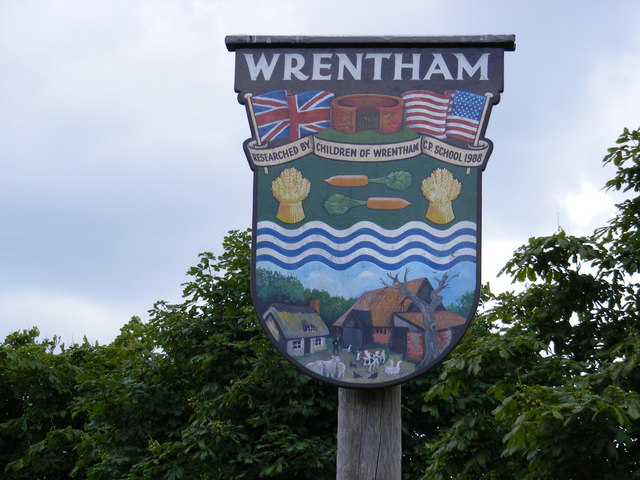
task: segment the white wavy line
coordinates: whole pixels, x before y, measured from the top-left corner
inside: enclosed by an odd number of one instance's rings
[[[397,236],[412,228],[419,229],[438,237],[445,237],[453,234],[460,229],[467,228],[476,230],[476,223],[469,221],[462,221],[445,230],[438,230],[423,222],[416,221],[412,221],[395,230],[391,230],[385,229],[372,222],[362,221],[355,224],[348,228],[340,230],[336,229],[321,221],[310,221],[295,229],[288,229],[270,221],[260,221],[257,225],[257,229],[266,228],[271,228],[286,237],[293,237],[304,233],[308,230],[315,228],[319,228],[336,237],[344,237],[364,228],[369,228],[385,236]]]
[[[391,250],[395,249],[399,250],[407,244],[414,241],[419,242],[438,250],[444,251],[454,247],[463,242],[476,242],[476,237],[473,235],[462,235],[453,240],[443,244],[428,240],[421,236],[417,235],[411,235],[399,241],[393,242],[384,242],[370,235],[363,235],[344,243],[333,242],[321,235],[312,235],[305,238],[294,243],[282,243],[280,239],[272,235],[258,235],[257,239],[258,245],[262,242],[271,242],[280,245],[283,249],[294,250],[314,241],[322,243],[333,249],[343,251],[348,249],[359,243],[367,241],[378,244],[381,248]]]
[[[270,248],[261,248],[256,250],[256,255],[268,255],[277,259],[286,264],[293,264],[302,260],[311,255],[317,255],[327,259],[337,265],[345,264],[358,257],[365,255],[371,255],[381,262],[396,263],[401,261],[413,255],[419,255],[424,257],[437,264],[445,264],[450,262],[457,257],[465,255],[476,256],[476,250],[467,248],[459,250],[447,257],[437,257],[421,249],[416,248],[408,250],[400,255],[391,257],[381,256],[379,252],[370,248],[360,249],[345,257],[337,258],[322,249],[314,248],[294,257],[285,256]]]

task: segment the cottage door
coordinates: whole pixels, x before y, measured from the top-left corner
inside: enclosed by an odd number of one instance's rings
[[[311,338],[304,338],[304,353],[305,355],[311,352]]]

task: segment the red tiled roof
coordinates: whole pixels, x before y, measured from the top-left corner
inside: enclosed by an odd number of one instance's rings
[[[434,317],[437,330],[445,330],[466,324],[466,319],[458,314],[446,310],[443,310],[435,312]],[[424,329],[424,324],[422,312],[402,312],[400,313],[396,313],[397,316],[403,319],[421,329]]]

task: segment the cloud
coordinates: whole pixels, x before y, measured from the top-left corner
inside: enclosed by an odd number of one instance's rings
[[[373,272],[369,270],[365,270],[358,274],[356,278],[357,281],[375,281],[379,282],[380,278]]]
[[[497,276],[499,272],[512,257],[513,252],[520,246],[521,242],[513,240],[502,239],[488,240],[484,239],[482,247],[482,262],[481,275],[482,283],[489,282],[492,290],[496,293],[513,289],[510,278],[506,275]]]
[[[601,160],[625,126],[632,128],[637,125],[637,112],[640,108],[640,92],[636,86],[640,73],[640,31],[632,26],[640,20],[640,7],[627,2],[610,9],[576,9],[562,5],[553,6],[554,16],[541,19],[546,9],[537,4],[519,15],[527,20],[526,24],[512,20],[510,30],[517,34],[517,51],[505,55],[505,91],[501,102],[492,114],[487,134],[494,142],[495,148],[483,179],[485,228],[491,226],[501,237],[525,241],[530,231],[542,235],[551,233],[557,228],[558,212],[564,212],[564,193],[578,189],[581,183],[601,186],[611,174],[610,168],[602,168]],[[606,37],[593,38],[592,32],[596,25],[611,25]],[[572,17],[577,29],[567,30],[564,19],[568,14]],[[544,24],[547,34],[539,36],[539,24]]]
[[[0,291],[15,293],[0,297],[0,312],[14,329],[35,323],[51,326],[50,334],[75,331],[75,339],[105,335],[102,325],[112,325],[112,337],[129,316],[148,309],[156,299],[177,300],[186,269],[195,262],[198,251],[212,250],[218,253],[225,232],[250,225],[252,204],[252,175],[242,152],[242,141],[251,136],[246,116],[233,91],[233,55],[224,48],[225,34],[278,35],[355,35],[424,34],[425,28],[430,35],[516,33],[519,50],[505,55],[505,95],[493,113],[487,134],[496,145],[484,178],[483,277],[497,270],[530,232],[551,233],[557,226],[557,211],[568,217],[572,228],[586,228],[607,213],[584,208],[591,194],[580,185],[599,185],[605,173],[598,163],[623,126],[631,127],[640,108],[636,80],[640,76],[638,6],[631,2],[575,8],[545,1],[527,6],[495,1],[480,5],[463,1],[464,16],[453,15],[447,2],[401,1],[390,10],[388,2],[327,0],[321,10],[290,0],[262,3],[251,0],[155,0],[92,2],[69,0],[25,0],[0,3],[0,117],[2,174],[0,178],[0,271]],[[370,277],[372,288],[380,281]]]
[[[0,4],[0,62],[4,67],[0,86],[0,115],[2,175],[0,179],[0,220],[4,234],[1,239],[3,276],[0,287],[6,290],[11,284],[44,291],[52,284],[75,295],[107,298],[118,303],[147,298],[149,305],[170,290],[172,299],[178,296],[184,273],[200,251],[217,249],[228,229],[248,227],[251,219],[251,176],[240,144],[248,133],[244,112],[233,96],[233,55],[225,51],[222,32],[216,27],[219,2],[119,1],[100,3],[67,1],[41,2],[26,1]]]
[[[301,279],[306,288],[331,291],[336,287],[336,279],[331,276],[330,270],[328,271],[323,264],[322,266],[309,272],[307,278],[302,277]]]
[[[579,189],[565,192],[558,201],[567,217],[569,222],[566,230],[575,235],[585,235],[592,233],[594,225],[602,225],[615,214],[615,204],[613,198],[604,192],[587,183],[581,183]],[[560,222],[562,227],[563,218],[561,217]]]
[[[624,42],[617,43],[614,50],[609,52],[605,55],[597,55],[596,60],[586,81],[586,87],[589,97],[588,106],[593,106],[594,110],[587,117],[594,127],[593,131],[606,136],[606,141],[612,143],[611,139],[617,137],[624,127],[636,128],[639,122],[637,113],[640,109],[640,90],[637,85],[640,77],[640,31],[636,29],[630,29]],[[635,14],[636,22],[640,21],[640,14]]]
[[[112,305],[99,304],[89,299],[73,297],[48,291],[24,291],[0,296],[0,337],[2,341],[10,333],[34,326],[38,327],[42,338],[51,338],[56,334],[65,344],[80,343],[85,331],[90,342],[108,343],[114,339],[120,329],[130,318],[124,307],[116,311]]]
[[[313,263],[301,268],[301,279],[306,288],[315,288],[326,291],[334,295],[342,296],[346,298],[353,297],[358,297],[365,291],[375,289],[381,287],[380,279],[383,275],[380,269],[367,263],[363,263],[353,269],[342,271],[334,270],[327,266],[322,264]]]

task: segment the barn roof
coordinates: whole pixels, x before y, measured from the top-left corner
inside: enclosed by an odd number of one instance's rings
[[[465,318],[455,313],[445,310],[436,311],[434,315],[434,320],[436,324],[436,328],[438,331],[453,328],[464,325],[467,322]],[[394,315],[412,324],[421,329],[425,329],[422,312],[401,312]]]
[[[332,324],[335,326],[343,326],[344,322],[353,311],[367,311],[371,313],[372,327],[388,327],[392,325],[393,313],[401,311],[405,311],[411,306],[413,302],[394,288],[385,287],[378,289],[366,292],[339,318]],[[415,294],[419,294],[424,297],[429,294],[432,289],[431,285],[426,277],[409,281],[407,285],[410,292]]]
[[[371,317],[370,312],[362,310],[352,310],[350,317],[352,319],[359,325],[362,327],[371,327],[372,325]],[[345,324],[349,325],[348,323],[345,319]]]

